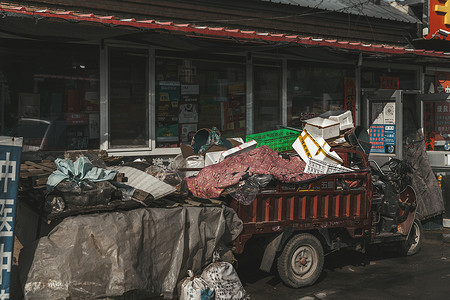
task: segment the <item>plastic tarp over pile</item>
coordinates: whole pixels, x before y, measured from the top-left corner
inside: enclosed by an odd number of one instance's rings
[[[244,153],[228,158],[217,164],[206,167],[195,177],[187,178],[186,181],[188,187],[194,196],[201,198],[218,198],[224,189],[237,183],[246,175],[261,174],[269,174],[274,176],[278,180],[288,183],[298,182],[318,177],[318,175],[304,173],[306,163],[298,157],[294,156],[289,159],[282,158],[278,153],[265,145],[248,152]]]
[[[413,171],[410,175],[412,180],[412,185],[416,193],[417,199],[417,210],[420,221],[443,213],[445,210],[442,193],[430,164],[426,151],[424,140],[424,136],[420,130],[410,137],[411,142],[408,142],[403,149],[403,158],[411,164]]]
[[[118,296],[130,291],[139,291],[152,296],[162,295],[166,298],[171,298],[175,293],[177,282],[187,275],[188,268],[198,273],[211,261],[214,249],[222,243],[229,243],[239,235],[242,229],[242,222],[233,210],[227,207],[181,207],[169,209],[163,208],[139,209],[130,211],[78,216],[65,219],[47,236],[40,239],[33,256],[31,249],[25,250],[23,260],[32,262],[29,270],[21,270],[25,299],[73,299]]]

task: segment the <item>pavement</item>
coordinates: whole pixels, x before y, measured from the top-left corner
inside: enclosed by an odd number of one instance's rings
[[[424,230],[423,246],[418,254],[407,257],[401,256],[391,247],[368,246],[366,253],[347,250],[337,251],[326,256],[322,275],[313,286],[297,289],[290,288],[283,284],[274,271],[270,273],[259,271],[259,255],[238,258],[238,272],[242,282],[251,299],[262,300],[277,299],[294,300],[340,299],[363,299],[367,300],[376,299],[450,299],[450,228],[444,228],[433,230]]]

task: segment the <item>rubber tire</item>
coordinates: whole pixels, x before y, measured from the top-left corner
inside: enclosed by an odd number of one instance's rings
[[[278,273],[282,281],[288,286],[295,288],[305,287],[314,284],[322,273],[324,261],[324,253],[322,245],[318,239],[313,235],[308,233],[296,234],[288,243],[287,243],[277,261],[277,265]],[[293,260],[296,258],[305,257],[305,252],[310,259],[310,263],[306,262],[303,266],[299,260]],[[304,274],[300,274],[302,266],[307,269]]]
[[[415,219],[413,224],[409,235],[407,240],[406,240],[401,243],[400,250],[401,254],[405,256],[410,256],[415,254],[419,252],[422,246],[423,234],[423,228],[421,222],[417,219]]]

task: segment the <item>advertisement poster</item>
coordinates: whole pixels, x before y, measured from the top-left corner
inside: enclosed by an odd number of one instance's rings
[[[156,112],[157,116],[167,116],[169,117],[174,116],[178,116],[178,107],[180,99],[180,82],[160,81],[157,86],[156,103],[157,110]]]
[[[371,126],[370,125],[369,132],[370,142],[372,145],[371,149],[371,153],[385,153],[384,140],[384,125],[380,124],[375,124]]]
[[[186,103],[188,104],[180,104],[179,109],[179,116],[178,118],[180,123],[197,123],[198,121],[198,105],[196,104]]]
[[[0,279],[1,283],[0,290],[0,298],[5,300],[10,299],[11,275],[11,271],[13,255],[15,219],[17,202],[17,196],[22,146],[22,138],[14,138],[2,136],[0,138],[0,227],[0,254],[1,258],[0,271]]]
[[[180,137],[180,141],[185,144],[190,144],[192,140],[192,139],[197,131],[197,124],[180,124],[180,133],[181,133]]]
[[[395,125],[384,125],[384,139],[385,153],[389,153],[391,154],[395,153]]]
[[[181,87],[181,95],[199,95],[199,85],[190,85],[182,84]]]

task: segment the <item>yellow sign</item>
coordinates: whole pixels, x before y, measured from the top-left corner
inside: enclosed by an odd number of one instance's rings
[[[450,1],[445,1],[447,2],[443,5],[435,5],[435,12],[445,13],[444,20],[444,24],[449,25],[450,25]]]

